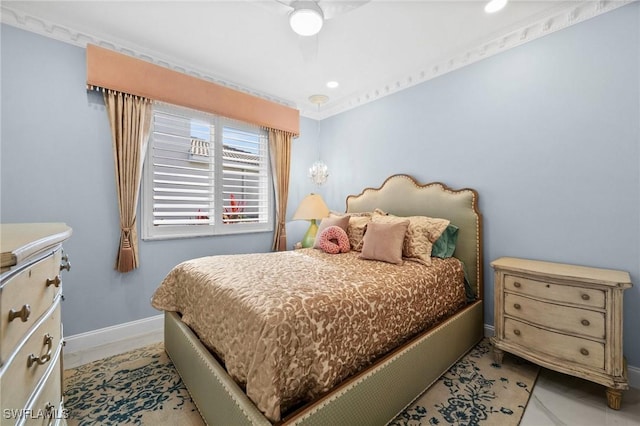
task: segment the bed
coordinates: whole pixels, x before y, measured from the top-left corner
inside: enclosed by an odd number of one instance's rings
[[[482,279],[482,222],[477,203],[477,193],[472,189],[453,190],[440,183],[418,184],[408,175],[396,175],[387,179],[380,188],[370,188],[347,198],[346,212],[354,216],[364,212],[383,211],[396,216],[427,216],[444,219],[459,228],[454,258],[429,260],[430,266],[407,261],[401,267],[387,263],[359,259],[357,252],[329,255],[314,248],[288,252],[203,258],[185,262],[172,270],[154,295],[154,306],[165,310],[165,347],[207,424],[385,424],[422,392],[483,337]],[[435,305],[426,287],[415,290],[408,285],[422,286],[422,281],[437,282],[441,287],[434,292],[440,300]],[[462,282],[463,268],[469,285],[478,298],[464,302],[465,293],[455,282]],[[281,272],[278,268],[261,268],[262,264],[284,264],[293,275]],[[386,324],[375,333],[364,328],[367,321]],[[216,281],[215,294],[208,300],[208,283]],[[234,351],[239,345],[247,345],[245,353]],[[368,349],[369,340],[375,340],[377,346]],[[249,279],[243,276],[243,270],[251,271]],[[349,300],[335,311],[334,305]],[[318,364],[306,364],[312,357]],[[331,274],[347,278],[331,279]],[[355,351],[347,351],[351,342]],[[368,267],[357,266],[368,261]]]

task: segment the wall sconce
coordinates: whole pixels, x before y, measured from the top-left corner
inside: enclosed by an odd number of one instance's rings
[[[325,183],[329,175],[327,166],[324,162],[320,161],[316,161],[309,169],[309,176],[313,182],[317,185],[321,185]]]

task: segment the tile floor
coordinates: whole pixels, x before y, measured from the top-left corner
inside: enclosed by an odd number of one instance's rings
[[[640,389],[631,389],[623,393],[622,409],[617,411],[607,407],[604,387],[581,379],[555,372],[550,370],[542,369],[535,385],[534,390],[519,426],[623,426],[640,425]],[[121,353],[162,340],[162,334],[158,333],[153,335],[139,336],[89,351],[65,354],[64,364],[65,368],[72,368],[105,357]]]
[[[611,410],[606,403],[605,390],[603,386],[577,378],[546,369],[542,369],[535,385],[534,390],[519,426],[623,426],[640,425],[640,389],[631,388],[623,393],[622,410]]]

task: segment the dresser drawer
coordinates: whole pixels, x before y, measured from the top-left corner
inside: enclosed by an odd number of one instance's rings
[[[55,303],[55,308],[49,316],[45,317],[18,352],[7,364],[3,366],[0,378],[0,393],[2,397],[2,409],[17,409],[24,408],[36,386],[45,373],[61,343],[61,319],[59,298]],[[33,361],[34,356],[38,359]]]
[[[563,284],[557,284],[526,278],[514,275],[506,275],[504,278],[504,286],[506,291],[514,292],[554,301],[568,303],[590,307],[601,308],[605,308],[605,292],[601,290],[574,286]]]
[[[600,339],[605,339],[605,317],[604,313],[580,308],[576,308],[544,302],[517,295],[517,294],[506,293],[504,299],[504,310],[505,314],[518,319],[523,319],[530,322],[572,334],[578,334]]]
[[[504,325],[504,340],[513,343],[520,345],[524,348],[530,348],[535,351],[542,352],[548,355],[558,358],[562,361],[566,361],[595,369],[604,370],[605,364],[605,357],[604,344],[581,338],[553,332],[535,327],[506,317]]]
[[[62,381],[61,358],[61,350],[59,350],[56,359],[52,361],[56,363],[49,373],[48,377],[44,378],[45,381],[40,388],[36,390],[35,400],[31,403],[29,407],[31,415],[26,418],[25,425],[34,426],[41,426],[54,425],[58,421],[66,417],[66,412],[62,410]]]
[[[19,342],[50,306],[59,292],[61,291],[59,278],[61,258],[61,251],[59,247],[52,255],[24,269],[7,280],[3,285],[0,294],[0,366],[4,364]],[[23,317],[18,316],[9,321],[9,311],[20,312],[26,312]]]

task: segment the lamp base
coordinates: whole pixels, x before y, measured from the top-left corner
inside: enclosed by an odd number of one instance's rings
[[[316,222],[316,219],[311,219],[311,223],[301,242],[303,248],[308,248],[313,247],[315,240],[316,235],[318,230],[318,226]]]

